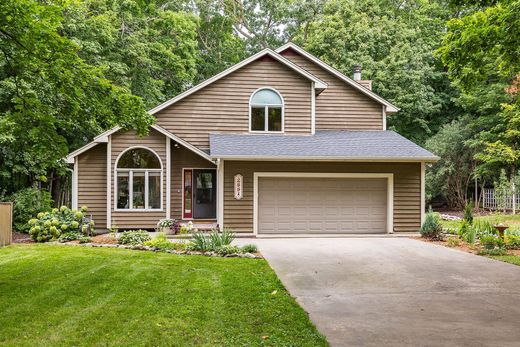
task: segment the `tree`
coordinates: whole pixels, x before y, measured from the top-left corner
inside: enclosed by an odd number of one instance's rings
[[[425,147],[429,150],[437,154],[441,159],[430,167],[427,173],[427,193],[429,197],[442,196],[446,199],[451,207],[462,208],[468,203],[468,195],[469,187],[472,185],[477,163],[474,157],[476,150],[468,142],[474,135],[471,128],[467,126],[467,119],[462,119],[443,126],[438,133],[426,141]]]
[[[502,168],[508,168],[512,180],[520,159],[519,143],[520,127],[520,109],[518,97],[518,86],[520,78],[520,57],[517,52],[520,45],[520,1],[506,0],[480,4],[475,11],[460,18],[451,19],[448,23],[448,31],[444,38],[442,47],[437,52],[447,66],[452,77],[464,93],[470,94],[492,85],[502,84],[502,94],[495,101],[495,108],[501,107],[496,112],[483,116],[487,126],[481,132],[477,141],[483,150],[475,155],[481,162],[480,171],[492,171],[497,172]],[[477,122],[483,122],[480,118]]]
[[[196,64],[199,57],[199,52],[197,38],[198,20],[195,15],[182,11],[182,7],[174,1],[155,1],[86,0],[79,2],[73,2],[66,10],[63,33],[80,47],[79,54],[88,64],[103,68],[106,77],[114,83],[130,90],[133,94],[141,97],[147,108],[152,108],[190,87],[197,72]]]
[[[37,182],[45,182],[50,172],[57,169],[63,175],[65,167],[61,160],[69,151],[82,145],[102,130],[117,125],[135,129],[144,134],[153,120],[145,111],[142,100],[124,88],[115,85],[105,78],[103,69],[91,66],[78,56],[78,44],[63,35],[63,14],[67,9],[66,2],[54,1],[44,3],[34,0],[5,0],[0,3],[0,181],[0,191],[3,187],[8,193]]]
[[[373,80],[373,90],[400,107],[402,111],[389,118],[389,125],[405,136],[421,144],[444,124],[458,117],[458,111],[451,99],[457,91],[451,86],[446,74],[433,55],[434,50],[439,46],[439,37],[444,29],[444,23],[450,16],[450,11],[442,0],[432,2],[420,0],[405,3],[382,0],[333,0],[325,3],[320,13],[302,24],[294,39],[312,53],[344,73],[351,76],[352,65],[363,64],[363,78]]]

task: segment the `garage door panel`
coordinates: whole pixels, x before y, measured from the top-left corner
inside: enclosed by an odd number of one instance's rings
[[[386,216],[387,210],[386,203],[387,185],[385,178],[300,178],[278,177],[260,177],[258,183],[258,233],[267,233],[293,234],[303,233],[329,234],[340,233],[384,233],[386,229]]]

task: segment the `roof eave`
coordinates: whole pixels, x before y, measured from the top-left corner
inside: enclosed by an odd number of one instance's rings
[[[339,71],[303,49],[297,45],[291,42],[289,42],[274,50],[278,53],[290,48],[322,67],[356,89],[384,105],[387,107],[386,112],[389,113],[397,113],[400,109],[388,101],[383,98],[372,91],[366,88],[344,74]]]
[[[441,159],[437,156],[419,157],[349,157],[327,156],[265,156],[243,155],[211,155],[211,159],[232,160],[250,160],[257,161],[261,160],[274,161],[335,161],[358,162],[418,162],[433,163]]]

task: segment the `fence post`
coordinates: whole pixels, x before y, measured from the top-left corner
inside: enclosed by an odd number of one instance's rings
[[[13,207],[12,203],[4,203],[0,202],[0,246],[10,245],[12,241],[12,207]]]
[[[514,181],[512,184],[512,192],[513,196],[512,207],[512,212],[514,216],[516,213],[516,187]]]

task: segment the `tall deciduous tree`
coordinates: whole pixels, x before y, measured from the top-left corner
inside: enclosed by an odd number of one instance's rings
[[[117,84],[126,87],[134,94],[142,98],[147,108],[152,108],[191,86],[197,72],[196,64],[199,56],[197,37],[198,18],[193,14],[182,11],[182,6],[174,1],[101,0],[85,0],[80,2],[75,2],[68,6],[64,26],[64,34],[80,46],[79,54],[89,64],[103,68],[107,78]]]
[[[130,93],[127,89],[114,85],[104,77],[103,70],[89,65],[78,55],[78,45],[63,35],[63,13],[67,10],[66,2],[52,1],[44,3],[33,0],[4,0],[0,4],[0,186],[12,191],[35,181],[45,181],[50,170],[63,168],[60,158],[64,157],[69,151],[83,144],[96,133],[117,124],[138,129],[141,133],[145,132],[152,119],[144,110],[142,100]]]
[[[325,3],[322,10],[313,8],[321,12],[301,23],[295,40],[317,56],[346,74],[351,75],[352,65],[363,64],[363,78],[373,80],[373,90],[399,106],[403,110],[389,118],[389,124],[402,134],[418,142],[422,143],[443,125],[459,115],[451,100],[456,91],[450,84],[446,74],[441,65],[434,58],[433,53],[439,44],[439,38],[445,27],[445,22],[450,16],[450,11],[443,1],[433,1],[417,0],[409,2],[397,2],[386,0],[332,0]]]

